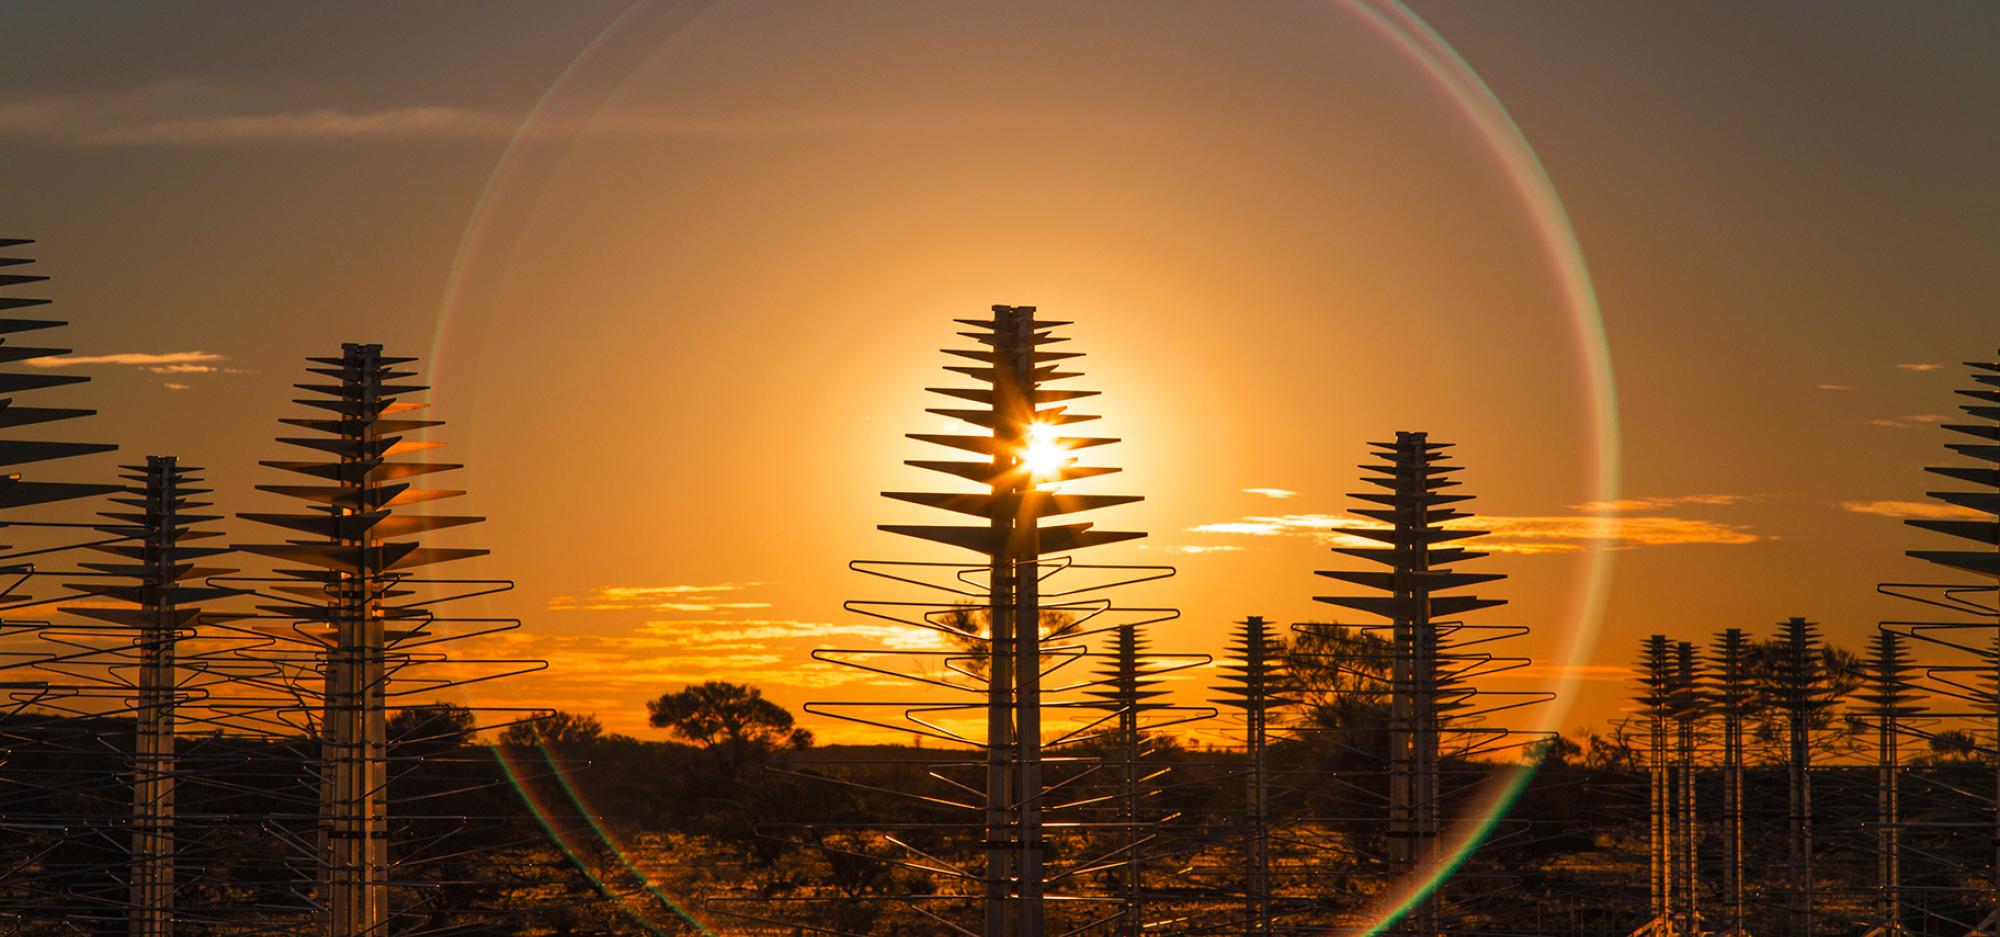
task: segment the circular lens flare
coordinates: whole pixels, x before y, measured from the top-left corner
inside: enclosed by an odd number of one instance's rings
[[[495,165],[465,227],[436,319],[431,355],[438,378],[451,363],[474,373],[485,332],[479,325],[514,258],[525,220],[559,168],[570,138],[551,117],[560,101],[587,113],[603,103],[591,97],[616,84],[687,25],[721,4],[715,1],[673,5],[635,0],[562,73],[526,118]],[[1618,498],[1620,445],[1612,364],[1591,276],[1564,207],[1537,155],[1499,99],[1455,49],[1417,14],[1398,0],[1332,0],[1331,6],[1347,11],[1423,73],[1485,144],[1496,165],[1530,215],[1550,267],[1562,291],[1576,357],[1587,393],[1591,501],[1606,506]],[[1471,820],[1450,831],[1440,864],[1390,889],[1361,933],[1381,934],[1465,861],[1524,789],[1533,770],[1497,770]],[[1554,689],[1566,699],[1573,694],[1603,620],[1613,557],[1599,539],[1586,546],[1586,568],[1571,597],[1567,654],[1558,656],[1563,673]],[[1035,424],[1022,455],[1023,467],[1037,478],[1056,476],[1074,459],[1056,439],[1054,425]],[[547,820],[557,807],[530,795],[529,786],[517,778],[515,785],[564,851],[580,862],[571,839]],[[675,916],[704,933],[712,933],[627,860],[624,868]],[[566,768],[550,758],[546,769],[576,808],[585,805]],[[593,823],[588,834],[624,857],[612,833]],[[1616,528],[1617,518],[1599,509],[1598,523]],[[628,913],[643,914],[637,902],[630,902]],[[439,379],[443,389],[465,382]]]

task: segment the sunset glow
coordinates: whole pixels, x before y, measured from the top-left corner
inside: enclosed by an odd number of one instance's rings
[[[288,853],[255,856],[353,879],[271,884],[272,894],[176,880],[168,864],[99,881],[104,922],[148,894],[326,902],[328,929],[402,934],[375,887],[416,825],[385,821],[378,799],[420,788],[384,762],[392,720],[480,755],[532,813],[553,861],[621,908],[616,926],[636,933],[730,933],[738,897],[788,901],[883,858],[928,896],[972,906],[1003,891],[1119,881],[1125,923],[1181,884],[1122,878],[1140,803],[1165,803],[1133,781],[1089,794],[1073,821],[1101,865],[1050,873],[1041,861],[1037,796],[1013,796],[1096,757],[1215,772],[1232,808],[1290,811],[1302,826],[1376,809],[1407,826],[1244,847],[1338,856],[1319,882],[1425,867],[1391,887],[1356,886],[1339,933],[1406,935],[1443,884],[1517,802],[1535,809],[1536,765],[1594,752],[1603,774],[1568,778],[1580,790],[1681,783],[1691,831],[1720,755],[1683,751],[1674,781],[1642,764],[1667,747],[1629,748],[1642,722],[1712,736],[1704,676],[1722,634],[1774,668],[1780,621],[1840,685],[1840,732],[1887,720],[1849,667],[1888,633],[1910,638],[1913,673],[1946,689],[1904,741],[1929,769],[1970,772],[2000,763],[1988,704],[1952,674],[1990,673],[1920,642],[1951,631],[1910,605],[1993,621],[1987,459],[2000,433],[1993,246],[2000,243],[2000,6],[1520,3],[1519,0],[494,0],[473,5],[361,2],[336,13],[217,0],[134,6],[13,4],[0,18],[22,40],[0,73],[0,149],[11,172],[0,236],[0,684],[35,718],[96,719],[60,755],[130,759],[116,773],[40,766],[0,743],[0,833],[60,837],[63,803],[122,803],[127,790],[200,817],[219,789],[284,799]],[[172,759],[175,740],[266,745],[331,778],[270,794],[236,778],[206,791],[142,760]],[[945,787],[890,831],[839,828],[876,808],[877,778],[803,796],[790,787],[859,765]],[[1189,843],[1151,856],[1188,874],[1187,894],[1249,892],[1250,871],[1197,881],[1225,835],[1175,800]],[[1642,922],[1534,896],[1539,931],[1629,935]],[[1576,835],[1579,870],[1673,865],[1611,854],[1666,827]],[[120,794],[8,800],[17,774],[115,779]],[[103,849],[171,854],[168,823],[111,825]],[[64,844],[0,849],[0,920],[29,904],[55,922],[67,897],[9,905],[7,869]],[[1776,710],[1732,714],[1751,758],[1776,752]],[[887,933],[888,898],[821,933]],[[1225,758],[1298,761],[1255,790]],[[1467,696],[1419,703],[1407,695],[1428,666]],[[183,621],[186,645],[104,629]],[[1998,859],[1923,875],[1990,886]],[[1425,787],[1413,764],[1493,774]],[[1844,769],[1894,747],[1823,746]],[[1382,779],[1339,760],[1392,747]],[[1474,820],[1447,831],[1421,805],[1463,807]],[[1960,935],[2000,920],[1938,906]],[[1463,717],[1490,735],[1439,754]],[[606,922],[550,919],[537,933],[593,932]],[[1895,899],[1842,881],[1838,902]],[[1768,887],[1809,895],[1812,870]],[[1939,563],[1973,585],[1921,581]]]

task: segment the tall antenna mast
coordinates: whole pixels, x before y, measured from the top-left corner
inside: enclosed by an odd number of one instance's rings
[[[1793,901],[1792,932],[1800,937],[1813,937],[1817,919],[1814,874],[1815,855],[1811,741],[1819,715],[1832,704],[1824,684],[1825,668],[1816,624],[1796,616],[1781,623],[1771,692],[1785,719],[1788,789],[1788,864]]]
[[[188,544],[218,535],[193,526],[219,520],[219,515],[199,513],[210,504],[193,499],[209,491],[191,486],[200,482],[172,456],[149,456],[144,466],[125,466],[131,486],[113,501],[133,510],[107,513],[103,531],[134,542],[97,547],[120,558],[121,562],[84,564],[115,579],[83,582],[69,587],[107,604],[69,608],[64,611],[131,629],[131,664],[137,664],[132,710],[135,723],[129,878],[129,934],[133,937],[169,937],[174,932],[176,783],[181,773],[175,745],[181,700],[192,689],[183,683],[178,649],[184,636],[192,635],[202,613],[198,603],[235,594],[237,590],[200,585],[196,580],[233,571],[196,565],[229,550]]]
[[[1389,594],[1315,597],[1319,601],[1390,619],[1392,652],[1389,776],[1389,860],[1402,889],[1417,889],[1417,899],[1392,925],[1394,934],[1431,937],[1439,932],[1437,891],[1443,871],[1441,849],[1440,737],[1448,721],[1472,718],[1470,677],[1518,667],[1526,662],[1477,651],[1462,653],[1454,647],[1496,639],[1488,636],[1470,642],[1456,636],[1469,628],[1455,618],[1469,612],[1504,604],[1504,600],[1442,593],[1504,578],[1501,574],[1456,572],[1450,567],[1485,555],[1442,544],[1484,533],[1443,524],[1472,516],[1451,507],[1471,497],[1444,492],[1459,483],[1447,477],[1460,469],[1446,465],[1448,444],[1432,442],[1423,432],[1398,432],[1393,442],[1372,443],[1382,464],[1367,465],[1363,480],[1387,491],[1352,495],[1370,506],[1352,512],[1384,526],[1341,528],[1338,533],[1386,544],[1381,547],[1335,547],[1335,552],[1381,564],[1388,569],[1362,572],[1324,571],[1318,574]],[[1506,729],[1485,729],[1459,756],[1505,746]],[[1526,704],[1518,699],[1502,707]]]
[[[1678,642],[1674,645],[1672,699],[1675,739],[1674,766],[1677,777],[1678,869],[1677,891],[1680,897],[1678,917],[1682,934],[1697,934],[1702,930],[1699,907],[1698,826],[1696,789],[1698,738],[1698,728],[1703,708],[1698,682],[1700,674],[1699,663],[1691,642]]]
[[[1272,717],[1292,700],[1283,695],[1282,643],[1270,622],[1260,616],[1250,616],[1237,625],[1226,664],[1218,704],[1241,712],[1243,721],[1245,776],[1242,845],[1244,900],[1242,935],[1272,934],[1273,918],[1271,872],[1271,769],[1268,752],[1274,728]]]
[[[1118,658],[1117,642],[1129,635],[1135,655],[1140,627],[1176,617],[1171,609],[1118,607],[1101,592],[1172,575],[1170,568],[1078,564],[1065,555],[1078,549],[1130,540],[1143,534],[1097,530],[1090,522],[1044,524],[1043,519],[1135,502],[1138,496],[1063,492],[1062,483],[1113,473],[1116,468],[1077,466],[1073,451],[1118,440],[1061,435],[1063,427],[1096,417],[1069,412],[1068,403],[1097,393],[1050,386],[1079,375],[1060,364],[1081,355],[1052,349],[1060,322],[1037,319],[1035,307],[999,305],[988,319],[957,319],[980,347],[945,351],[973,363],[947,367],[982,386],[929,388],[956,403],[927,411],[987,431],[981,434],[912,434],[910,438],[983,457],[978,460],[913,460],[907,464],[974,483],[977,492],[884,492],[888,498],[970,516],[977,525],[882,525],[882,530],[973,552],[977,563],[857,561],[856,570],[930,592],[931,601],[850,601],[848,610],[942,634],[950,650],[886,651],[900,666],[883,666],[881,649],[819,649],[814,657],[953,694],[960,703],[913,699],[862,703],[808,702],[806,711],[975,749],[977,762],[939,761],[928,774],[950,790],[938,796],[907,794],[925,809],[959,809],[978,817],[973,859],[952,836],[956,824],[942,823],[917,831],[869,832],[894,853],[874,857],[977,889],[980,933],[990,937],[1029,937],[1130,920],[1134,909],[1132,864],[1144,858],[1115,845],[1109,855],[1066,854],[1064,848],[1087,848],[1093,833],[1141,828],[1086,819],[1102,798],[1079,799],[1082,776],[1103,769],[1106,758],[1046,754],[1048,749],[1119,737],[1146,729],[1136,718],[1153,703],[1107,706],[1102,693],[1119,694],[1117,676],[1058,676],[1078,660]],[[1062,902],[1058,911],[1045,899],[1051,886],[1071,888],[1085,875],[1118,870],[1127,890],[1100,921],[1081,920],[1106,903],[1101,897]],[[947,919],[937,909],[957,896],[940,892],[904,901],[932,927]],[[819,823],[805,833],[817,847],[833,827]],[[1114,642],[1111,653],[1089,651],[1091,640]],[[1203,655],[1175,655],[1187,667],[1208,661]],[[1049,811],[1064,812],[1063,824],[1046,823]],[[791,924],[738,911],[730,912],[774,924]],[[1068,696],[1095,691],[1097,700]],[[942,672],[922,672],[927,660]]]
[[[1902,919],[1901,820],[1900,787],[1902,769],[1899,743],[1905,720],[1924,711],[1917,703],[1912,675],[1914,664],[1904,636],[1891,630],[1879,630],[1874,637],[1868,662],[1868,683],[1859,697],[1858,715],[1874,724],[1877,745],[1876,904],[1874,925],[1863,937],[1902,937],[1906,932]]]
[[[338,357],[311,358],[311,371],[332,383],[297,385],[313,396],[300,401],[325,415],[283,421],[320,435],[279,440],[316,453],[307,461],[267,461],[262,464],[319,480],[322,484],[260,487],[320,505],[308,514],[241,514],[245,518],[318,538],[238,548],[304,567],[280,571],[298,584],[278,587],[295,602],[266,610],[312,624],[300,630],[320,646],[317,655],[323,674],[318,718],[320,754],[319,904],[323,932],[330,937],[375,937],[386,933],[391,912],[387,900],[390,884],[387,698],[390,679],[406,653],[392,650],[396,645],[425,638],[434,610],[397,601],[411,594],[406,571],[439,562],[485,555],[482,549],[425,547],[410,537],[422,532],[477,523],[482,517],[398,514],[398,505],[457,495],[463,492],[414,489],[407,479],[460,466],[396,460],[392,456],[435,447],[405,436],[439,424],[405,417],[425,405],[402,399],[427,388],[409,382],[413,358],[384,356],[380,345],[348,343]]]
[[[1675,895],[1678,883],[1675,871],[1676,841],[1679,827],[1674,823],[1673,772],[1669,726],[1674,713],[1675,689],[1673,645],[1664,634],[1653,634],[1644,642],[1638,667],[1641,690],[1637,700],[1647,728],[1649,887],[1651,920],[1639,931],[1654,937],[1674,937],[1678,934]]]
[[[1710,670],[1714,710],[1721,719],[1721,747],[1720,760],[1723,837],[1723,902],[1726,914],[1725,926],[1718,937],[1747,937],[1745,898],[1744,785],[1744,723],[1756,699],[1756,688],[1750,675],[1752,647],[1743,629],[1729,628],[1720,633],[1711,646]]]
[[[1992,764],[1992,798],[1980,798],[1993,826],[1992,855],[1984,870],[1985,911],[1971,932],[1986,935],[2000,933],[2000,355],[1993,360],[1965,362],[1975,386],[1956,393],[1973,401],[1958,408],[1971,419],[1944,425],[1944,429],[1971,440],[1950,442],[1946,448],[1976,464],[1927,467],[1926,471],[1968,487],[1926,493],[1963,517],[1909,517],[1904,524],[1959,539],[1955,549],[1908,550],[1906,554],[1962,577],[1954,582],[1882,583],[1877,591],[1921,607],[1926,618],[1882,622],[1882,627],[1971,658],[1970,663],[1927,667],[1927,676],[1940,694],[1971,704],[1964,711],[1936,714],[1973,720],[1975,750]],[[1975,741],[1982,735],[1994,739],[1989,745]]]

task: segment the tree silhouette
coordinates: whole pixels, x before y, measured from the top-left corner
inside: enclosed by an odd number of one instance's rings
[[[954,664],[965,672],[982,677],[987,673],[991,656],[990,610],[984,606],[964,602],[942,613],[931,616],[931,620],[946,630],[946,640],[967,652],[968,658]],[[1039,613],[1039,640],[1045,645],[1074,638],[1081,630],[1081,624],[1072,613],[1060,609],[1041,609]],[[1045,663],[1052,655],[1044,652],[1042,658]]]
[[[651,726],[670,729],[675,736],[722,754],[732,764],[749,750],[769,751],[782,747],[807,748],[812,742],[811,732],[795,727],[792,713],[764,698],[760,689],[721,681],[709,681],[665,694],[647,704]]]
[[[448,702],[418,705],[398,710],[387,721],[387,736],[393,744],[449,749],[462,745],[476,731],[476,716],[469,708]]]
[[[499,744],[522,747],[543,744],[562,747],[588,745],[604,738],[604,729],[594,714],[577,714],[556,710],[544,716],[509,725],[499,736]]]
[[[1319,729],[1348,730],[1381,722],[1389,701],[1388,679],[1394,649],[1389,641],[1374,631],[1333,623],[1308,623],[1310,627],[1300,628],[1283,650],[1285,669],[1289,675],[1291,689],[1305,709],[1308,722]]]

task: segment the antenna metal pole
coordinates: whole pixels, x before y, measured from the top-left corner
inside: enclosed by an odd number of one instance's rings
[[[1005,552],[994,559],[1000,583],[1010,600],[1004,613],[994,617],[1011,623],[1015,656],[1015,724],[1013,733],[1018,779],[1014,795],[1018,811],[1018,933],[1024,937],[1041,937],[1044,931],[1043,894],[1044,886],[1043,791],[1041,755],[1041,663],[1039,581],[1040,536],[1033,478],[1019,473],[1006,473],[996,483],[996,503],[1011,505],[1012,515]],[[1036,344],[1034,307],[995,308],[995,315],[1002,324],[996,331],[1000,393],[996,393],[996,429],[1016,460],[1021,460],[1028,447],[1036,408],[1028,391],[1036,386],[1036,370],[1033,352]]]
[[[176,524],[176,474],[173,457],[148,457],[145,490],[148,536],[146,546],[155,594],[146,611],[154,613],[139,637],[138,697],[135,722],[130,934],[134,937],[167,937],[172,931],[174,780],[173,776],[176,678],[175,644],[180,626],[174,603],[158,593],[160,585],[174,581],[172,545]]]
[[[1701,701],[1697,691],[1698,669],[1693,645],[1687,641],[1675,644],[1674,671],[1675,766],[1678,777],[1678,832],[1675,837],[1679,866],[1677,887],[1681,904],[1678,916],[1680,933],[1697,934],[1701,931],[1698,901],[1699,875],[1698,871],[1696,774],[1697,728],[1701,712]]]
[[[1674,881],[1672,858],[1674,854],[1668,726],[1672,706],[1673,688],[1671,649],[1666,635],[1652,634],[1643,645],[1639,667],[1642,690],[1638,700],[1647,723],[1648,769],[1649,922],[1638,931],[1660,937],[1674,935],[1673,902]]]

